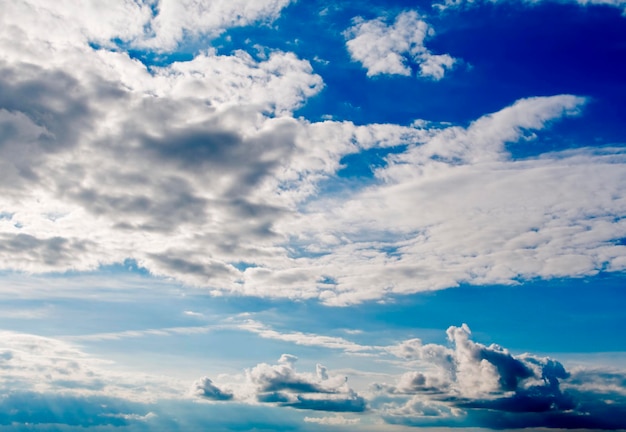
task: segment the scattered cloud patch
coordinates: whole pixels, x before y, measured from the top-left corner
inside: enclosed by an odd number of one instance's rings
[[[360,62],[366,70],[369,77],[380,75],[411,75],[411,63],[415,64],[420,68],[418,73],[421,77],[439,80],[443,78],[446,71],[453,67],[456,60],[447,54],[433,54],[424,46],[427,38],[434,36],[434,30],[415,11],[407,11],[398,15],[393,24],[388,25],[383,18],[366,21],[357,18],[355,25],[345,32],[347,48],[353,60]]]

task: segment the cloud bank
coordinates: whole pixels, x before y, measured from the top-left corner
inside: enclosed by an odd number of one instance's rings
[[[625,164],[623,147],[585,147],[520,159],[511,157],[512,146],[529,146],[555,122],[584,114],[585,97],[564,94],[523,99],[463,126],[416,121],[412,125],[311,122],[292,114],[325,87],[309,62],[289,52],[272,51],[262,60],[240,50],[225,55],[213,49],[199,50],[190,61],[172,61],[161,66],[143,64],[111,41],[119,39],[131,43],[161,40],[163,49],[179,40],[177,27],[190,35],[275,17],[288,2],[263,2],[245,9],[240,22],[234,18],[202,26],[167,2],[156,8],[120,1],[100,15],[95,4],[85,3],[81,22],[69,18],[64,5],[57,10],[28,1],[12,2],[1,19],[0,46],[5,54],[0,66],[0,257],[2,270],[38,273],[94,270],[131,259],[152,274],[220,294],[311,299],[339,306],[398,295],[452,287],[462,284],[509,284],[532,278],[572,277],[625,269],[626,250],[620,239],[626,237],[624,183]],[[422,46],[430,28],[414,12],[404,12],[390,26],[380,20],[364,21],[353,26],[349,46],[357,46],[371,34],[386,45],[370,52],[391,58],[370,70],[407,72],[404,55],[418,56],[422,68],[431,54]],[[390,150],[365,184],[341,187],[342,158],[374,149]],[[159,21],[152,39],[144,39],[145,22]],[[340,186],[333,192],[323,187],[335,181]],[[85,26],[98,17],[100,25]]]
[[[412,339],[385,347],[375,347],[379,360],[393,362],[407,371],[395,377],[395,383],[370,382],[370,389],[359,393],[348,387],[346,377],[329,372],[324,366],[317,364],[315,374],[298,372],[295,368],[297,357],[285,354],[273,365],[261,363],[246,371],[243,377],[220,376],[221,384],[217,385],[205,377],[193,384],[192,392],[200,399],[223,403],[269,404],[276,407],[364,415],[382,418],[387,424],[421,427],[480,427],[492,429],[552,428],[569,429],[612,430],[625,429],[626,396],[623,371],[603,370],[580,366],[570,369],[555,359],[526,353],[517,355],[496,344],[486,345],[473,341],[469,327],[465,323],[461,327],[452,326],[446,331],[449,345],[425,344],[419,339]],[[362,417],[347,417],[337,414],[332,417],[306,417],[303,421],[329,425],[348,425],[364,421]]]

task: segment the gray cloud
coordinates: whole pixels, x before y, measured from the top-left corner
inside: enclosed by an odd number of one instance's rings
[[[194,384],[193,394],[215,400],[229,400],[234,395],[234,399],[275,405],[281,407],[289,407],[298,409],[334,412],[362,412],[367,410],[366,400],[348,386],[346,377],[330,374],[324,366],[318,364],[316,368],[316,374],[296,372],[295,365],[298,359],[294,355],[283,354],[276,365],[261,363],[246,371],[246,382],[232,393],[228,390],[222,390],[206,377]]]
[[[231,391],[221,389],[214,385],[212,381],[208,377],[204,377],[199,380],[195,382],[192,387],[192,393],[197,396],[211,400],[220,401],[225,401],[233,399],[233,395]]]
[[[79,264],[77,257],[82,254],[86,254],[93,253],[93,249],[96,245],[88,240],[78,239],[69,239],[60,237],[40,238],[27,234],[18,233],[20,234],[0,234],[0,255],[6,263],[13,263],[18,260],[24,260],[23,266],[27,268],[31,266],[36,268],[39,264],[51,269],[55,269],[59,267],[64,267],[71,268]]]
[[[483,427],[498,429],[540,427],[609,430],[626,428],[624,413],[626,409],[626,395],[623,391],[624,373],[579,370],[572,374],[557,360],[525,354],[516,356],[496,344],[487,346],[470,340],[470,329],[465,324],[461,327],[450,327],[447,332],[452,348],[441,347],[452,360],[444,366],[438,358],[425,356],[422,351],[433,351],[428,345],[422,345],[416,340],[408,341],[412,347],[410,359],[428,372],[411,371],[400,377],[396,385],[378,384],[373,387],[376,391],[398,396],[405,394],[414,395],[409,399],[383,404],[380,408],[381,415],[390,423],[417,426],[444,426]],[[390,350],[399,354],[407,353],[406,342]]]

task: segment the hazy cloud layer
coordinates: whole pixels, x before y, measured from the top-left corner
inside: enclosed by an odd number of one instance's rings
[[[1,331],[0,336],[0,369],[2,373],[0,380],[0,387],[4,393],[16,391],[35,394],[42,400],[54,399],[53,393],[65,395],[70,399],[83,399],[104,397],[141,403],[151,402],[161,398],[181,398],[183,387],[173,379],[138,374],[114,372],[109,370],[112,362],[96,358],[87,354],[74,345],[57,339],[6,331]],[[15,398],[21,398],[20,393],[15,393]],[[4,402],[12,403],[10,398]]]

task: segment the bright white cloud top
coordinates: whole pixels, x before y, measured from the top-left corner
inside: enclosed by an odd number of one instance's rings
[[[567,362],[583,327],[602,333],[622,326],[623,314],[614,313],[624,295],[612,290],[626,271],[626,136],[624,132],[624,63],[623,2],[448,2],[419,8],[401,1],[335,4],[284,0],[234,1],[0,1],[0,352],[1,385],[0,427],[33,423],[71,429],[93,426],[143,431],[159,425],[170,430],[234,430],[249,429],[336,430],[429,427],[620,429],[626,427],[626,375],[592,345],[582,351],[602,357],[603,364]],[[491,343],[490,331],[524,325],[537,319],[496,318],[515,308],[545,320],[534,328],[537,346],[504,338],[509,349]],[[485,297],[471,309],[472,289],[510,290],[522,302],[514,306]],[[603,349],[623,358],[624,344],[601,335]],[[550,330],[565,361],[555,361],[544,339]],[[555,15],[564,19],[548,33],[534,22],[555,22]],[[590,311],[575,309],[577,297],[589,299]],[[549,281],[575,281],[571,293]],[[449,295],[463,307],[438,304]],[[468,320],[472,317],[491,327],[483,331]],[[536,314],[543,300],[553,308]],[[540,299],[533,284],[546,284]],[[596,288],[612,297],[594,299]],[[562,331],[568,319],[576,330]],[[455,320],[441,325],[439,315]]]
[[[425,40],[434,35],[434,30],[413,11],[399,13],[392,25],[387,25],[384,19],[380,18],[369,21],[358,19],[353,27],[346,31],[347,40],[346,45],[352,59],[361,63],[367,70],[367,76],[373,76],[386,74],[393,75],[403,75],[407,76],[412,74],[409,61],[419,65],[419,75],[436,80],[442,79],[446,71],[454,65],[455,59],[447,54],[433,54],[425,46]]]

